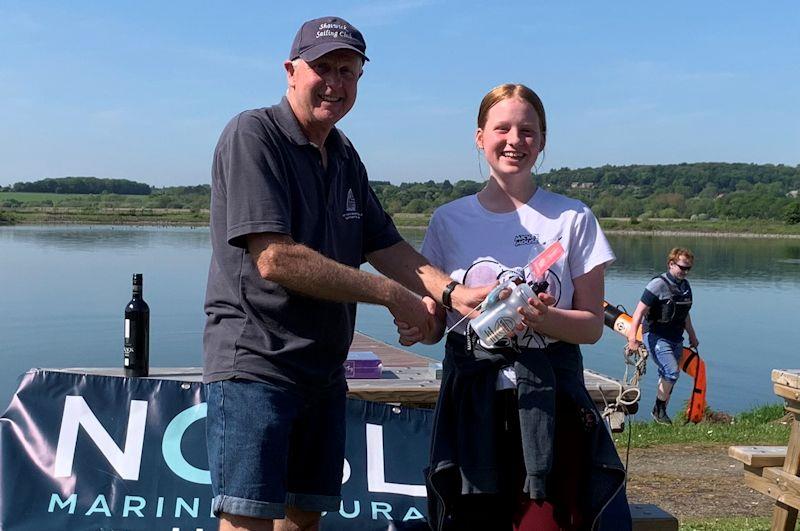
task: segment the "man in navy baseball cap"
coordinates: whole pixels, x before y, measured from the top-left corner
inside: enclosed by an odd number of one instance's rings
[[[360,31],[343,19],[336,17],[323,17],[305,22],[298,31],[292,45],[289,59],[294,60],[299,58],[309,62],[313,61],[332,51],[342,49],[351,50],[359,54],[365,61],[369,60],[365,54],[366,44]]]
[[[340,509],[345,440],[346,384],[343,365],[353,336],[357,301],[386,306],[397,321],[419,331],[421,341],[436,342],[444,330],[434,318],[437,302],[448,301],[465,315],[492,290],[464,287],[434,267],[403,240],[369,184],[367,173],[355,148],[335,124],[354,106],[367,48],[360,32],[341,18],[325,17],[302,24],[284,66],[288,89],[278,105],[241,112],[224,129],[215,150],[212,170],[211,227],[212,255],[205,302],[204,364],[208,457],[214,499],[211,506],[222,531],[274,529],[279,529],[317,529],[322,511],[336,512]],[[386,276],[377,275],[358,269],[365,260]]]

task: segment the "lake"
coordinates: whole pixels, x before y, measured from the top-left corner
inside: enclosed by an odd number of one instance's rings
[[[123,309],[131,294],[131,274],[144,273],[144,296],[151,309],[151,366],[201,366],[202,358],[203,301],[210,253],[209,233],[206,228],[170,228],[87,226],[21,226],[0,228],[0,359],[6,368],[0,374],[0,408],[5,409],[16,387],[18,377],[31,367],[95,367],[122,366]],[[618,259],[607,272],[606,299],[632,311],[647,281],[662,271],[669,248],[678,244],[693,249],[697,259],[690,275],[695,299],[692,316],[700,341],[700,352],[707,364],[709,405],[714,409],[737,413],[758,404],[776,401],[770,382],[771,368],[800,368],[797,343],[800,338],[800,240],[610,235],[610,240]],[[583,347],[585,366],[611,376],[622,377],[624,338],[607,328],[598,344]],[[396,335],[390,314],[382,307],[360,305],[357,330],[395,345]],[[654,364],[650,364],[642,386],[644,407],[638,417],[649,417],[657,376]],[[675,390],[670,408],[673,414],[689,395],[690,381],[684,374]],[[414,351],[441,360],[443,346],[413,346]],[[423,232],[414,230],[404,234],[418,248]]]

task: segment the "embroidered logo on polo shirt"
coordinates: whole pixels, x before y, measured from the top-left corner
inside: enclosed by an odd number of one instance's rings
[[[347,220],[356,220],[361,219],[362,213],[358,211],[358,209],[354,195],[351,188],[350,190],[349,188],[347,196],[345,211],[342,215],[343,218]]]

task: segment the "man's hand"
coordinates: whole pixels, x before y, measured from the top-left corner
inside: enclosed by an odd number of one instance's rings
[[[633,337],[628,337],[628,339],[627,348],[629,352],[633,352],[638,351],[641,346],[641,342],[637,340],[635,336],[631,336]]]
[[[452,308],[463,316],[473,313],[472,317],[476,317],[477,313],[472,311],[485,300],[488,295],[498,284],[496,281],[495,283],[483,286],[475,287],[469,287],[460,284],[455,287],[451,294],[451,302]]]
[[[695,348],[699,345],[699,341],[696,335],[694,334],[689,334],[689,344],[691,348]]]
[[[434,344],[440,340],[444,331],[444,316],[433,299],[426,296],[422,300],[427,312],[432,320],[432,325],[430,329],[430,334],[426,336],[421,329],[408,323],[395,318],[394,322],[397,327],[399,336],[399,343],[404,346],[410,346],[416,343],[420,342],[424,344]]]
[[[432,337],[436,327],[435,316],[435,302],[427,296],[423,300],[408,290],[400,289],[392,304],[387,306],[392,315],[400,333],[400,343],[405,346],[409,346],[415,343]]]

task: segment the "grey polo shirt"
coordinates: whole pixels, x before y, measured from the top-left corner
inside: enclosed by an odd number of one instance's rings
[[[302,390],[325,389],[344,384],[343,365],[353,334],[357,304],[332,302],[302,295],[261,277],[246,247],[246,235],[257,233],[281,233],[327,257],[357,269],[365,260],[365,254],[393,245],[402,240],[389,216],[385,213],[369,185],[366,170],[350,141],[335,127],[326,140],[328,167],[322,167],[320,151],[306,139],[285,97],[277,106],[246,111],[233,118],[223,131],[215,150],[212,172],[211,223],[212,254],[205,301],[206,323],[204,337],[204,382],[236,378],[273,382]]]

